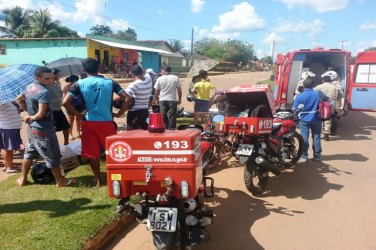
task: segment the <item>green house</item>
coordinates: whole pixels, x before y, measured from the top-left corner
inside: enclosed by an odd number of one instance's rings
[[[86,38],[0,38],[0,64],[5,65],[17,64],[24,63],[42,65],[42,60],[47,63],[63,57],[74,57],[87,58],[87,51]]]

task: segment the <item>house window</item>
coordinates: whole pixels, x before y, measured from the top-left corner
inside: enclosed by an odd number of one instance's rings
[[[186,59],[183,59],[182,62],[182,67],[186,67]]]
[[[68,46],[71,46],[71,42],[69,40],[67,43]]]
[[[0,44],[0,55],[6,55],[6,45],[4,45]]]

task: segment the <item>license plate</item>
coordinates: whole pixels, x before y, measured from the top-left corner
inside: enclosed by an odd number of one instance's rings
[[[254,145],[242,144],[240,144],[237,150],[236,155],[249,156],[252,154]]]
[[[178,211],[177,208],[163,207],[150,207],[149,209],[147,223],[147,228],[151,231],[173,232],[177,231],[176,230],[176,226],[177,218]]]

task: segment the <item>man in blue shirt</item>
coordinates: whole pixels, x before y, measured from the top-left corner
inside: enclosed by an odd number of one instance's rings
[[[97,59],[89,58],[83,61],[82,65],[89,77],[80,80],[74,84],[68,92],[63,102],[64,105],[68,112],[83,119],[81,128],[82,130],[82,157],[88,159],[95,178],[96,186],[98,187],[103,185],[103,181],[100,174],[100,163],[99,159],[101,146],[104,149],[106,137],[115,134],[116,130],[113,122],[112,105],[113,93],[117,94],[121,98],[126,100],[126,104],[130,104],[129,96],[125,94],[125,91],[121,88],[119,84],[111,79],[105,78],[98,75],[98,71],[99,65]],[[81,95],[86,109],[83,114],[75,109],[72,103],[76,95]],[[119,117],[126,111],[122,109],[114,117]]]
[[[311,129],[313,141],[313,153],[314,155],[313,160],[318,161],[322,161],[321,155],[321,151],[322,151],[320,138],[322,126],[322,122],[318,115],[318,110],[320,99],[320,95],[318,91],[313,90],[314,83],[313,83],[312,79],[308,79],[303,82],[304,89],[305,88],[304,92],[296,96],[293,105],[293,110],[297,109],[297,108],[301,109],[300,116],[300,130],[304,141],[303,148],[303,152],[300,161],[305,163],[308,159],[309,139],[309,133]]]

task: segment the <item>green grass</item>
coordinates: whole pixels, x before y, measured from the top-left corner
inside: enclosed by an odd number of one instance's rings
[[[103,227],[116,219],[115,208],[117,204],[117,199],[112,199],[107,196],[107,185],[98,189],[92,187],[93,175],[88,165],[82,165],[68,174],[68,177],[76,177],[78,180],[78,185],[71,187],[57,188],[54,184],[48,185],[42,185],[34,184],[21,187],[16,186],[16,179],[18,175],[9,178],[1,182],[0,189],[0,236],[1,238],[0,249],[80,249],[84,242],[91,238]],[[104,172],[103,166],[101,171]]]
[[[265,80],[263,80],[256,83],[259,84],[268,84],[271,86],[271,90],[273,93],[275,82],[276,81],[272,81],[268,79]]]

